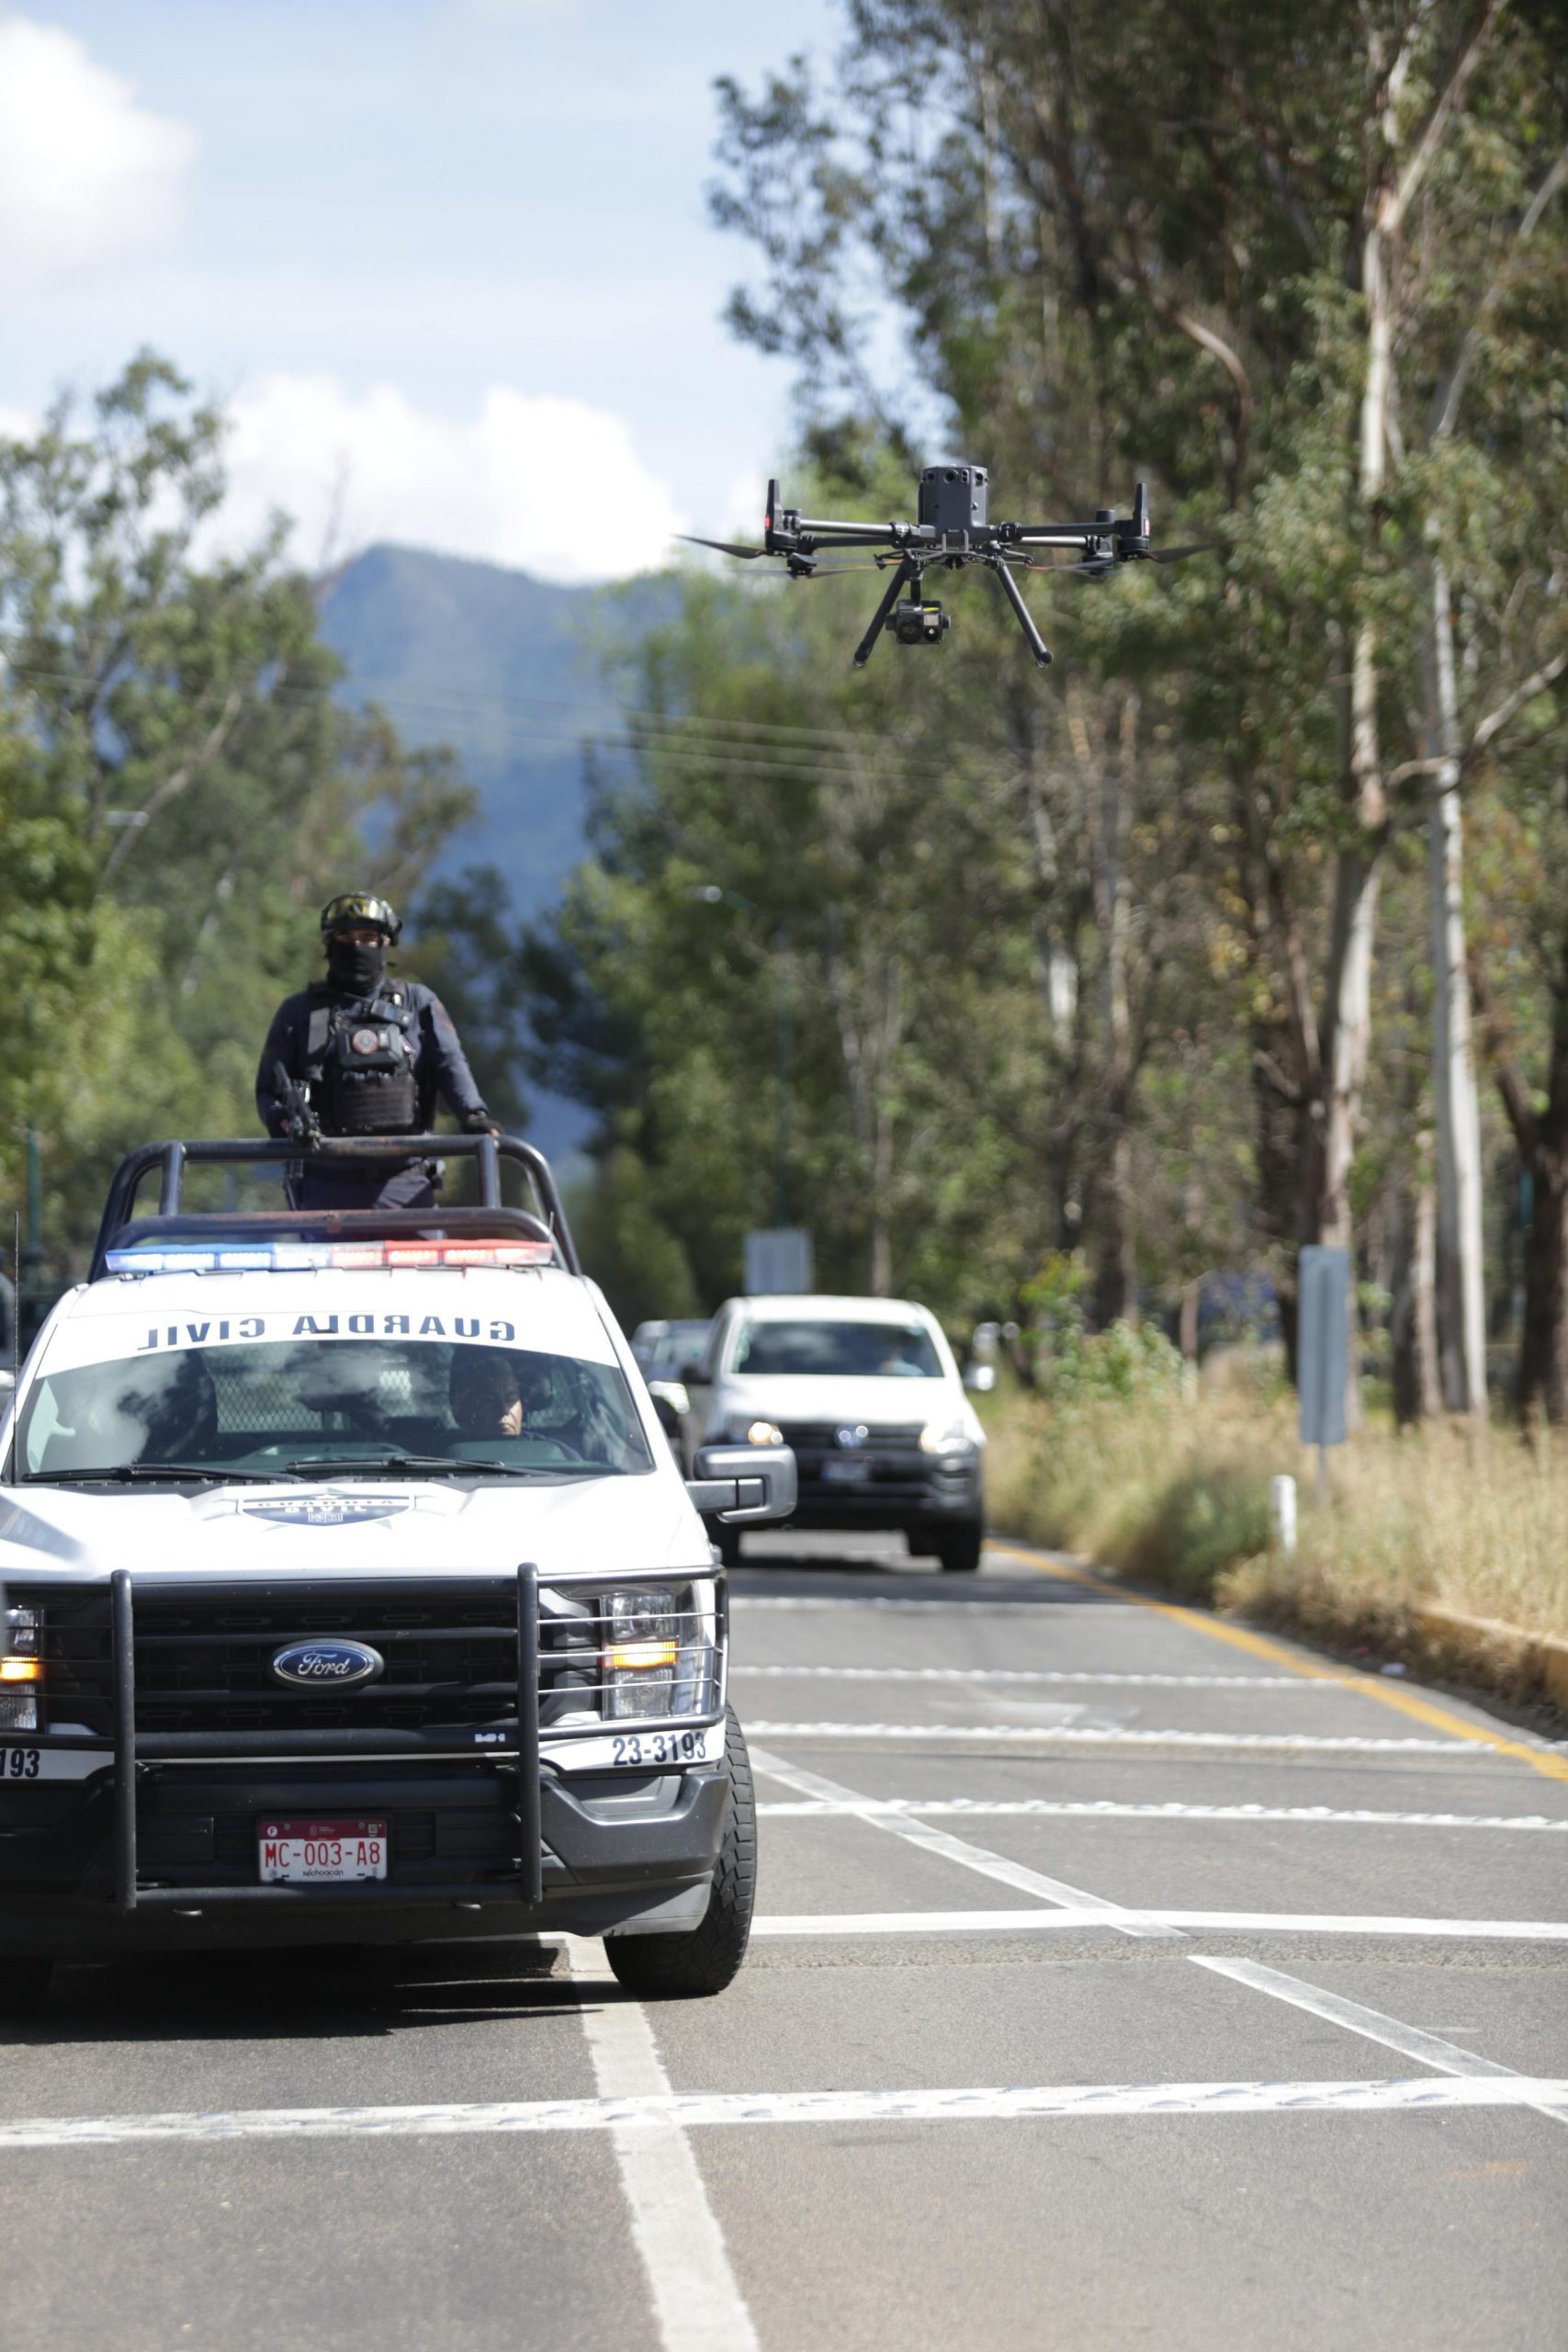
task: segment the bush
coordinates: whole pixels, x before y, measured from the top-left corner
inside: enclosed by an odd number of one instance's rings
[[[995,1522],[1026,1539],[1076,1552],[1109,1567],[1328,1639],[1397,1647],[1409,1629],[1411,1608],[1427,1601],[1541,1635],[1568,1636],[1568,1567],[1562,1532],[1568,1521],[1568,1443],[1545,1434],[1529,1447],[1500,1429],[1484,1435],[1445,1424],[1402,1434],[1374,1423],[1332,1456],[1328,1501],[1315,1502],[1313,1458],[1297,1444],[1292,1407],[1238,1392],[1190,1397],[1179,1385],[1130,1394],[1008,1398],[993,1417],[987,1480]],[[1287,1561],[1270,1549],[1268,1482],[1279,1471],[1296,1475],[1302,1500],[1298,1552]]]

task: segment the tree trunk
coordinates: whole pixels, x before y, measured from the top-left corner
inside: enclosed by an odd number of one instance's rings
[[[1518,1406],[1521,1419],[1527,1426],[1541,1415],[1555,1427],[1568,1420],[1568,1317],[1564,1274],[1568,1274],[1568,1249],[1565,1245],[1565,1199],[1568,1195],[1568,1169],[1562,1152],[1540,1148],[1536,1153],[1530,1220],[1526,1238],[1524,1317],[1518,1374]]]
[[[1439,560],[1433,566],[1431,632],[1426,668],[1427,752],[1443,763],[1431,780],[1428,810],[1428,866],[1433,984],[1432,1081],[1437,1138],[1436,1302],[1443,1401],[1449,1410],[1485,1420],[1485,1311],[1480,1116],[1472,1048],[1463,902],[1463,846],[1450,598],[1447,569]]]
[[[1131,1216],[1131,1140],[1124,1120],[1112,1144],[1096,1189],[1096,1273],[1093,1307],[1096,1328],[1102,1331],[1116,1320],[1136,1321],[1134,1238]]]
[[[1403,1427],[1437,1414],[1442,1402],[1438,1373],[1434,1287],[1435,1203],[1432,1184],[1424,1182],[1403,1189],[1396,1202],[1392,1324],[1393,1385],[1395,1418]]]
[[[1118,756],[1104,762],[1100,774],[1100,835],[1095,893],[1097,923],[1100,933],[1100,1019],[1105,1044],[1100,1166],[1096,1185],[1098,1250],[1094,1308],[1098,1326],[1102,1330],[1115,1320],[1136,1320],[1131,1140],[1128,1121],[1132,1086],[1132,1030],[1128,980],[1131,910],[1122,857],[1123,808],[1131,799],[1137,745],[1139,698],[1130,692],[1123,697],[1120,717]]]

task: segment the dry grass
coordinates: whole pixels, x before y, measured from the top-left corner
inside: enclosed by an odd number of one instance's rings
[[[1542,1634],[1568,1636],[1568,1441],[1546,1440],[1531,1450],[1500,1429],[1481,1439],[1446,1426],[1402,1435],[1378,1425],[1330,1456],[1330,1498],[1322,1509],[1314,1503],[1314,1459],[1296,1443],[1293,1408],[1235,1392],[1051,1408],[1026,1397],[1001,1403],[992,1423],[987,1487],[996,1524],[1195,1598],[1338,1640],[1361,1640],[1380,1649],[1405,1647],[1411,1607],[1429,1602]],[[1290,1561],[1270,1552],[1268,1482],[1279,1471],[1296,1476],[1302,1502],[1299,1549]]]

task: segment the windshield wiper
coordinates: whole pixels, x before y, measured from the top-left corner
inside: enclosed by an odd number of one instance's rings
[[[292,1459],[287,1466],[292,1474],[326,1473],[347,1475],[411,1473],[423,1476],[480,1474],[526,1479],[577,1474],[593,1469],[594,1464],[515,1465],[491,1460],[469,1460],[433,1455],[389,1453],[384,1455],[303,1457]]]
[[[220,1483],[274,1483],[292,1476],[292,1468],[265,1471],[181,1464],[150,1464],[139,1461],[120,1464],[25,1474],[21,1483],[58,1485],[100,1482],[117,1483],[194,1480]]]

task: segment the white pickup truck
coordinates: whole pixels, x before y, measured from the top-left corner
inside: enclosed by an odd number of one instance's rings
[[[288,1146],[207,1142],[145,1147],[117,1171],[90,1278],[61,1299],[32,1348],[0,1429],[0,2006],[39,1998],[56,1958],[273,1943],[602,1933],[622,1981],[649,1996],[716,1993],[744,1956],[754,1887],[754,1820],[744,1739],[728,1702],[726,1588],[703,1523],[787,1515],[795,1485],[787,1450],[707,1451],[683,1481],[626,1344],[597,1287],[580,1272],[550,1170],[528,1145],[484,1137],[399,1140],[479,1160],[481,1206],[407,1212],[190,1214],[181,1197],[191,1164],[268,1161]],[[502,1163],[513,1165],[531,1205],[502,1205]],[[159,1182],[157,1214],[137,1214],[147,1178]],[[360,1159],[386,1146],[325,1145]]]

